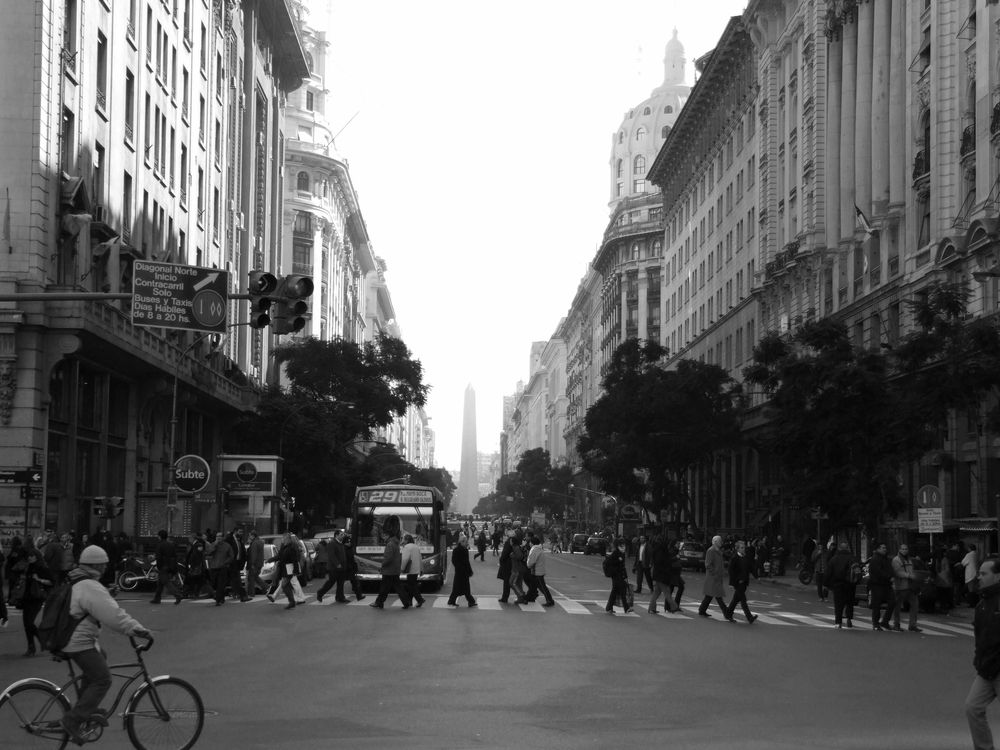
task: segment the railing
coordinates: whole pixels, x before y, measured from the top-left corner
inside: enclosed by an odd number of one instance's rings
[[[106,95],[105,91],[101,89],[97,89],[96,94],[96,103],[98,108],[103,112],[106,108]]]
[[[961,138],[960,153],[960,157],[963,157],[970,153],[974,153],[976,149],[976,145],[975,122],[966,127],[963,131]]]
[[[915,154],[912,174],[912,178],[915,182],[922,177],[930,173],[930,165],[926,150],[922,149]]]
[[[134,136],[133,125],[129,122],[125,122],[125,136],[126,140],[130,141],[134,141]]]

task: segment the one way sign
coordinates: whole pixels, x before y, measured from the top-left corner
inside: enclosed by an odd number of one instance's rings
[[[35,469],[25,469],[14,472],[14,483],[35,484],[42,482],[42,474],[41,470]]]

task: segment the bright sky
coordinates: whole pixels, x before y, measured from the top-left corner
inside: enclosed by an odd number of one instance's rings
[[[388,264],[387,280],[404,341],[422,365],[431,391],[426,411],[436,435],[436,464],[456,472],[460,466],[463,398],[468,383],[476,390],[479,452],[499,451],[503,397],[514,393],[519,380],[527,382],[531,342],[549,340],[568,309],[607,226],[612,138],[628,109],[645,99],[662,82],[664,48],[675,26],[686,52],[688,84],[695,82],[693,61],[714,47],[731,16],[741,14],[746,0],[400,0],[311,0],[311,24],[327,31],[330,44],[327,115],[335,131],[357,114],[336,140],[337,151],[347,159],[374,249]]]

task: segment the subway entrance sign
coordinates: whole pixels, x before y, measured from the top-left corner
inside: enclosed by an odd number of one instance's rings
[[[215,269],[140,260],[135,260],[133,267],[132,318],[133,324],[178,329],[224,332],[227,326],[228,308],[228,273]]]

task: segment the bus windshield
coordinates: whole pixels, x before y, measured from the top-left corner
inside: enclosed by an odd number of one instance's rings
[[[399,518],[401,525],[401,535],[411,534],[421,553],[434,552],[431,521],[434,510],[430,505],[422,507],[401,505],[385,506],[365,506],[359,504],[356,511],[355,523],[356,527],[352,530],[356,552],[365,553],[382,552],[388,538],[383,529],[384,520],[393,514]]]

